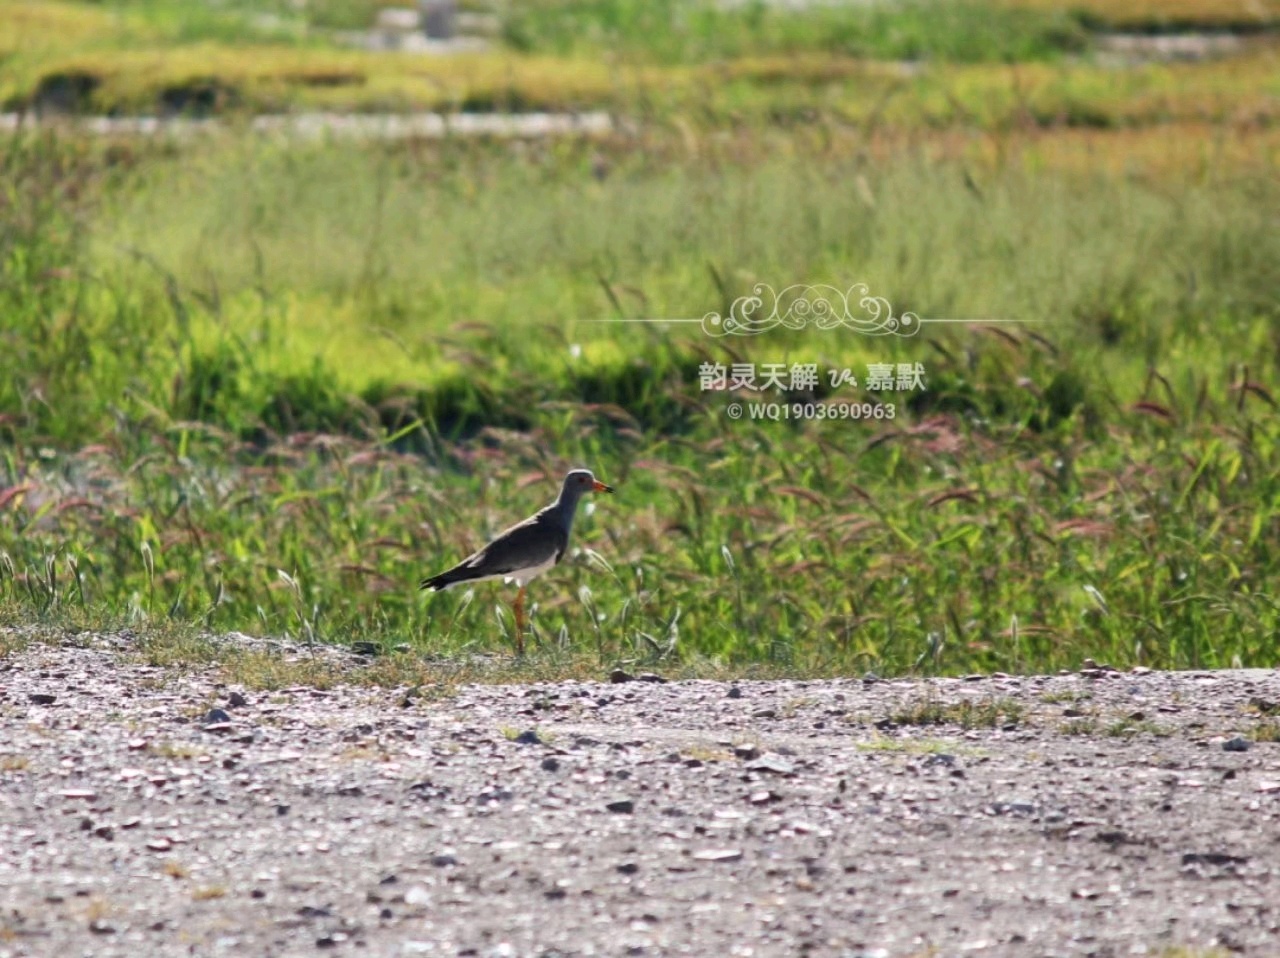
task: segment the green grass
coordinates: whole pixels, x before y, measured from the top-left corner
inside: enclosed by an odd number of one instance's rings
[[[865,127],[976,127],[989,130],[1067,125],[1109,128],[1180,121],[1274,121],[1278,88],[1274,38],[1265,35],[1230,57],[1198,63],[1136,65],[1122,70],[1085,55],[1090,39],[1075,12],[973,0],[821,5],[800,15],[766,5],[609,0],[514,4],[505,9],[507,42],[487,52],[444,56],[385,55],[336,45],[331,34],[307,19],[322,10],[312,3],[303,14],[284,5],[264,12],[241,1],[226,5],[158,0],[93,4],[30,0],[0,0],[0,105],[7,109],[96,114],[228,115],[305,110],[372,111],[608,110],[635,120],[699,126],[860,124]],[[364,2],[334,13],[336,19],[369,14],[373,4]]]
[[[511,6],[503,20],[503,38],[516,50],[565,56],[607,55],[646,62],[685,64],[748,56],[824,52],[887,60],[938,60],[956,62],[1018,61],[1048,59],[1084,49],[1089,41],[1082,26],[1068,14],[1059,10],[1027,9],[968,0],[900,0],[894,3],[817,4],[799,13],[778,5],[756,2],[727,4],[698,0],[536,0]]]
[[[677,675],[1041,672],[1095,660],[1173,668],[1275,664],[1280,611],[1269,592],[1279,567],[1280,439],[1273,387],[1280,363],[1275,39],[1263,36],[1223,61],[1117,69],[1075,59],[1090,12],[1026,3],[827,7],[801,18],[755,6],[540,2],[509,7],[503,51],[430,60],[335,50],[325,30],[367,23],[373,3],[211,7],[154,0],[96,5],[7,1],[0,17],[0,100],[17,107],[60,88],[83,111],[346,109],[610,108],[640,124],[632,133],[546,142],[290,143],[228,126],[193,143],[93,140],[53,131],[5,136],[0,157],[0,623],[139,629],[147,661],[212,663],[253,688],[348,679],[437,690],[457,681],[596,676],[618,663]],[[510,659],[510,591],[495,583],[426,597],[414,585],[550,497],[568,465],[588,465],[620,491],[580,518],[566,563],[533,585],[535,636],[525,662]],[[757,284],[858,283],[918,316],[1012,318],[1027,324],[935,327],[907,342],[816,329],[716,340],[693,326],[595,322],[722,312]],[[897,403],[892,421],[730,421],[727,402],[800,397],[703,392],[701,365],[818,363],[825,382],[807,402]],[[325,643],[373,642],[385,653],[366,666],[287,662],[209,641],[205,633],[231,630]],[[928,390],[893,396],[825,384],[827,372],[877,362],[925,364]],[[1195,16],[1199,0],[1144,0],[1142,16]],[[918,721],[995,722],[1001,718],[916,711]],[[0,636],[0,652],[21,648],[25,634]],[[875,58],[927,60],[911,71]]]
[[[8,619],[48,621],[67,615],[155,628],[165,624],[342,642],[365,639],[451,657],[508,648],[511,623],[500,584],[424,597],[414,583],[549,498],[568,464],[588,464],[620,490],[580,520],[566,565],[535,584],[535,656],[566,669],[620,662],[767,668],[793,673],[1054,669],[1083,659],[1193,667],[1274,661],[1279,614],[1269,595],[1280,494],[1280,434],[1267,384],[1276,376],[1276,180],[1225,166],[1173,180],[897,152],[889,163],[810,145],[790,159],[759,151],[689,164],[675,153],[608,154],[614,169],[602,182],[590,174],[591,147],[553,144],[520,153],[487,146],[280,148],[261,141],[231,141],[200,150],[103,147],[46,139],[8,143],[0,305],[13,373],[0,384],[1,596]],[[725,344],[691,329],[587,324],[611,316],[699,316],[754,284],[866,280],[896,307],[926,316],[1008,316],[1045,321],[1040,326],[958,330],[896,345],[816,330]],[[725,398],[698,390],[698,365],[707,360],[863,365],[882,360],[925,362],[930,383],[891,424],[730,422]]]

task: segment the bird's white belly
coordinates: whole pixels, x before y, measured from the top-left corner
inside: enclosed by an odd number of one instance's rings
[[[506,578],[521,587],[525,585],[534,578],[556,565],[556,561],[554,555],[548,560],[541,564],[510,573],[508,574]]]

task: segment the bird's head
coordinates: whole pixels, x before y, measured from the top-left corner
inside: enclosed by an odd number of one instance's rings
[[[568,473],[564,482],[564,490],[576,498],[587,492],[595,492],[614,493],[614,488],[596,479],[591,470],[579,469]]]

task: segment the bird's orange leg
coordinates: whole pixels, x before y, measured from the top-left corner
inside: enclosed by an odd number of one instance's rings
[[[525,587],[521,586],[515,601],[513,611],[514,611],[516,628],[515,639],[517,654],[522,656],[524,649],[524,632],[525,626],[524,609]]]

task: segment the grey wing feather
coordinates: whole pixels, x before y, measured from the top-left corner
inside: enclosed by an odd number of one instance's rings
[[[503,574],[542,564],[554,556],[557,563],[567,547],[567,535],[552,521],[550,516],[544,511],[504,531],[484,548],[460,564],[461,568],[486,575]]]

